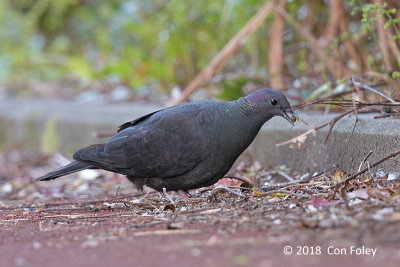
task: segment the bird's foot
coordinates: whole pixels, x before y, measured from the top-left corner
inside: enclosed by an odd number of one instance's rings
[[[169,196],[166,190],[166,188],[163,188],[163,192],[160,194],[162,198],[168,200],[171,204],[175,206],[176,204],[174,200]]]

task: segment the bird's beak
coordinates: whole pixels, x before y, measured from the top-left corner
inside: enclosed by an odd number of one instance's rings
[[[294,125],[294,123],[299,120],[299,119],[298,115],[294,112],[293,111],[291,108],[289,108],[285,110],[281,110],[283,111],[283,117],[290,122],[293,127]]]

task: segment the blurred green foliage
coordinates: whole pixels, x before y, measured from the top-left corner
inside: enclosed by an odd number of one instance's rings
[[[142,88],[159,88],[165,90],[178,86],[182,88],[186,85],[259,9],[267,1],[261,0],[117,0],[0,0],[0,80],[18,84],[32,80],[59,81],[73,77],[85,85],[95,80],[111,82],[135,89]],[[264,23],[247,41],[245,45],[228,63],[223,71],[265,76],[267,81],[267,73],[269,23]],[[290,27],[286,27],[284,32],[285,52],[285,74],[293,79],[301,79],[313,68],[309,64],[309,54],[310,48],[301,36]],[[287,12],[300,23],[307,25],[315,36],[321,36],[329,19],[329,9],[324,1],[300,1],[288,1]],[[395,25],[399,22],[393,15],[393,9],[376,6],[365,6],[366,1],[352,0],[347,9],[354,9],[355,18],[352,22],[351,32],[336,39],[330,49],[334,49],[344,41],[362,35],[362,26],[375,21],[364,18],[372,10],[380,10],[388,19],[387,27]],[[247,81],[243,78],[239,77],[236,81],[221,82],[221,86],[226,89],[220,96],[225,99],[236,98]],[[371,65],[382,64],[378,57],[371,51],[369,59]],[[272,21],[272,15],[267,20]]]
[[[138,0],[125,1],[119,0],[96,1],[92,0],[39,0],[35,1],[25,0],[1,0],[0,5],[0,66],[0,79],[17,79],[32,78],[48,80],[61,79],[71,73],[82,79],[110,79],[134,88],[153,83],[165,89],[170,89],[172,84],[183,86],[187,83],[207,64],[210,59],[247,21],[264,1],[258,0],[205,0],[201,1],[163,0],[144,1]],[[261,32],[246,47],[241,61],[254,64],[255,69],[261,66],[261,62],[252,62],[251,57],[259,57],[266,54],[266,49],[262,44],[266,36]]]

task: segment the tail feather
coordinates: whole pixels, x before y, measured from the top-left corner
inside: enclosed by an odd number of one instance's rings
[[[46,181],[51,180],[73,173],[86,169],[92,169],[93,167],[86,163],[78,161],[74,161],[69,164],[65,166],[61,167],[42,176],[34,180],[37,181]]]

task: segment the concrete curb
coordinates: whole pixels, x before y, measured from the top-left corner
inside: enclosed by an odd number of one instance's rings
[[[353,171],[357,169],[361,161],[369,151],[374,151],[369,160],[373,162],[396,150],[400,149],[400,119],[387,118],[381,119],[373,119],[373,114],[361,114],[355,128],[355,116],[346,117],[337,122],[328,140],[326,148],[323,144],[328,127],[307,136],[302,145],[296,144],[277,147],[276,144],[288,140],[311,129],[303,123],[298,123],[293,127],[281,118],[274,118],[266,123],[253,143],[240,159],[251,157],[257,159],[264,166],[272,166],[285,165],[290,168],[301,173],[319,171],[329,168],[335,164],[345,171]],[[7,147],[16,146],[23,149],[43,152],[60,151],[68,156],[80,147],[103,142],[107,139],[93,137],[93,131],[115,131],[117,126],[140,116],[162,108],[158,106],[131,104],[81,104],[57,101],[12,99],[3,97],[0,101],[0,147]],[[330,121],[336,114],[324,115],[320,113],[300,113],[300,117],[312,125],[317,126]],[[389,160],[379,166],[387,171],[400,172],[400,161]]]

